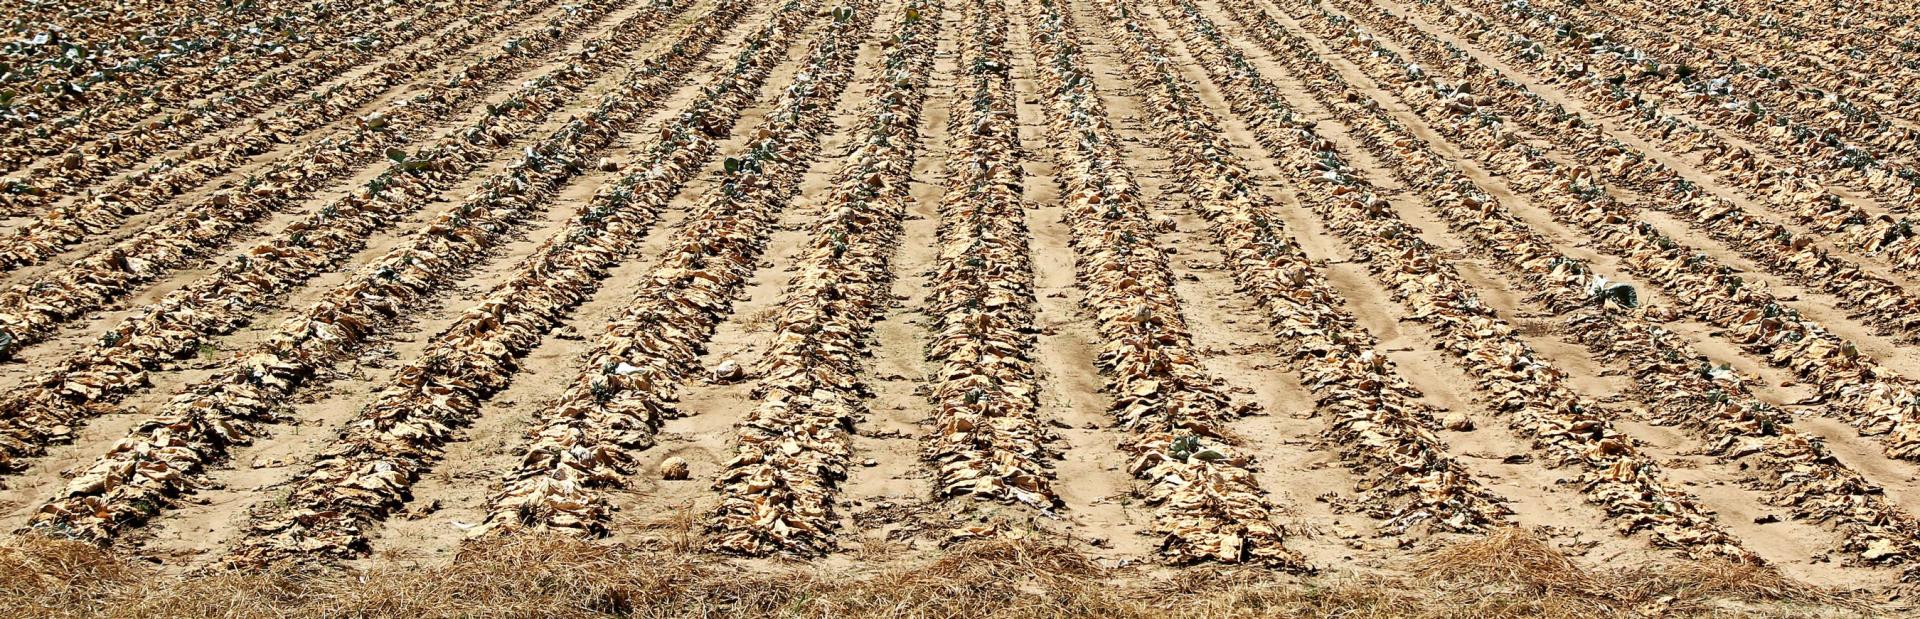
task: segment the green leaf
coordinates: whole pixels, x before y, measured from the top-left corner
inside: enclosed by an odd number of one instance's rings
[[[738,172],[742,165],[741,161],[736,158],[727,158],[723,163],[725,171],[730,174]]]
[[[408,156],[405,151],[398,148],[388,148],[385,152],[386,157],[396,163],[406,163]]]
[[[922,17],[921,13],[916,8],[908,8],[906,12],[906,21],[910,24],[919,22]]]

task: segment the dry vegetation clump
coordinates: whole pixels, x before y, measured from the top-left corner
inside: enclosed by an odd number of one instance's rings
[[[420,567],[389,563],[357,574],[288,569],[171,575],[79,543],[24,536],[0,548],[0,617],[747,617],[997,617],[1010,618],[1132,617],[1417,617],[1834,617],[1875,616],[1859,601],[1791,582],[1765,568],[1721,563],[1676,563],[1593,572],[1574,565],[1529,531],[1505,528],[1486,538],[1440,549],[1416,561],[1404,577],[1335,572],[1313,577],[1282,576],[1268,570],[1216,567],[1163,572],[1106,567],[1066,546],[1044,541],[993,540],[962,544],[927,561],[901,561],[848,571],[831,567],[737,563],[708,556],[584,542],[562,536],[527,536],[468,546],[451,565]]]
[[[1802,618],[1920,615],[1920,359],[1920,55],[1920,1],[1606,0],[16,0],[0,13],[0,617],[543,618]]]

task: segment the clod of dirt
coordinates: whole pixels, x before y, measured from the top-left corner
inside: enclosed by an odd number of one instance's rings
[[[686,480],[690,478],[690,466],[687,461],[679,457],[670,457],[661,462],[658,468],[662,480]]]

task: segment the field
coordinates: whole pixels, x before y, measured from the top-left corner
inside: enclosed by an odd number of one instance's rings
[[[1644,0],[535,0],[20,1],[0,15],[0,551],[0,617],[1227,617],[1851,617],[1920,614],[1920,83],[1920,6],[1889,0],[1714,0],[1678,7]]]

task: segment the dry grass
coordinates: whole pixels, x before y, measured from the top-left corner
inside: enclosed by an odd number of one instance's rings
[[[284,570],[174,577],[78,543],[24,537],[0,548],[0,615],[7,617],[587,617],[999,617],[1012,618],[1367,617],[1760,617],[1855,616],[1866,614],[1857,605],[1752,567],[1686,564],[1598,573],[1583,570],[1528,533],[1511,531],[1430,554],[1401,577],[1330,575],[1295,580],[1256,570],[1187,569],[1165,578],[1145,571],[1107,569],[1067,547],[1041,542],[988,541],[962,545],[924,560],[895,557],[886,567],[847,572],[809,565],[777,567],[742,566],[694,554],[640,550],[554,538],[529,538],[467,549],[452,565],[432,568],[387,567],[359,573]]]

